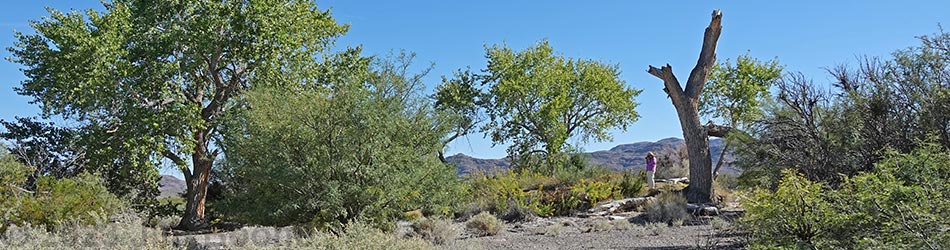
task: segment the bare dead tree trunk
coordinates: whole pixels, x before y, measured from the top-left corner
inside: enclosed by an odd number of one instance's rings
[[[709,203],[713,200],[712,179],[712,165],[710,156],[707,129],[700,122],[698,114],[698,105],[702,90],[708,79],[708,75],[715,63],[715,51],[721,31],[721,19],[722,15],[719,10],[714,10],[710,24],[705,30],[702,48],[697,64],[692,70],[685,86],[685,90],[675,77],[669,64],[659,68],[649,66],[648,73],[664,81],[664,90],[669,96],[674,106],[677,111],[687,146],[690,174],[689,178],[690,182],[687,192],[687,200],[691,203]]]

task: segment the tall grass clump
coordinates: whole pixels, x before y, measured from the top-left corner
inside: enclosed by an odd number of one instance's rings
[[[493,215],[487,212],[483,212],[476,215],[469,219],[466,223],[466,228],[470,230],[474,235],[481,236],[489,236],[496,235],[501,232],[504,228],[504,223]]]
[[[661,192],[654,200],[649,202],[645,208],[645,213],[649,221],[660,223],[666,223],[672,226],[674,222],[681,221],[688,219],[689,215],[686,209],[687,200],[680,193],[672,192]]]

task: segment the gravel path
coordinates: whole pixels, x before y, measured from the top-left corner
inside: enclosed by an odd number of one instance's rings
[[[563,226],[559,233],[548,234],[543,230],[511,230],[495,236],[461,239],[452,244],[442,247],[446,249],[470,248],[493,249],[516,249],[520,250],[543,249],[741,249],[740,237],[730,233],[728,229],[716,229],[709,225],[689,225],[668,227],[664,225],[645,225],[632,224],[623,230],[612,229],[601,231],[586,230],[584,224],[577,227]]]

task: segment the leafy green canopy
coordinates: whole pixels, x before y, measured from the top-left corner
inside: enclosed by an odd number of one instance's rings
[[[437,89],[436,97],[440,109],[453,110],[464,117],[473,117],[483,113],[488,119],[482,129],[490,134],[494,143],[513,143],[509,150],[509,155],[516,158],[531,158],[539,153],[551,163],[560,162],[564,152],[568,150],[567,143],[568,138],[576,138],[582,141],[595,140],[610,140],[609,130],[617,127],[624,129],[639,118],[634,108],[638,105],[634,99],[641,91],[627,87],[620,77],[620,71],[618,67],[591,60],[566,58],[556,54],[547,41],[542,41],[522,51],[516,51],[504,45],[486,46],[487,68],[483,70],[484,74],[458,73],[454,79],[447,79]],[[478,89],[475,85],[475,80],[480,80],[487,90]],[[459,124],[465,125],[478,119],[468,119]]]
[[[373,66],[363,59],[347,75],[352,77],[318,89],[298,90],[283,88],[267,88],[251,92],[246,99],[252,108],[233,116],[227,133],[225,175],[233,189],[221,206],[228,214],[240,220],[267,225],[283,225],[308,222],[319,228],[337,228],[354,221],[364,221],[380,226],[406,211],[420,208],[431,213],[449,213],[455,199],[460,198],[455,168],[440,162],[436,156],[441,146],[440,140],[448,131],[441,126],[426,98],[419,94],[422,74],[410,75],[405,72],[412,56],[403,54],[392,61],[378,59]]]
[[[121,194],[155,190],[156,167],[162,157],[168,158],[189,177],[189,161],[210,161],[217,157],[217,151],[209,150],[218,132],[219,118],[248,87],[309,84],[334,76],[332,72],[317,66],[327,47],[347,30],[347,26],[338,25],[326,11],[317,10],[312,1],[232,0],[219,1],[205,0],[142,1],[134,0],[117,0],[104,3],[106,10],[65,13],[49,8],[50,16],[31,23],[36,34],[17,33],[10,60],[23,65],[26,79],[16,90],[19,94],[33,97],[45,116],[59,115],[78,122],[83,129],[82,140],[90,167],[104,173],[112,190]]]
[[[710,75],[699,104],[701,114],[722,120],[725,124],[736,128],[744,123],[752,122],[763,115],[761,105],[770,98],[770,88],[780,80],[783,67],[779,65],[777,60],[762,62],[748,55],[742,55],[736,58],[735,65],[728,60],[715,65]]]

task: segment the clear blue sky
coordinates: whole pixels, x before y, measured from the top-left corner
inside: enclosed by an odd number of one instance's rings
[[[582,145],[587,151],[604,150],[618,144],[682,136],[673,107],[662,91],[662,83],[645,72],[648,65],[671,64],[679,79],[684,79],[697,60],[703,31],[709,21],[711,10],[720,8],[723,13],[723,29],[717,54],[720,59],[733,58],[750,50],[752,56],[764,59],[778,58],[790,71],[801,71],[820,84],[830,81],[822,68],[855,61],[856,56],[887,56],[895,50],[918,44],[915,36],[935,33],[940,23],[950,24],[950,1],[605,1],[578,2],[572,1],[504,1],[331,1],[317,1],[321,9],[329,7],[339,22],[351,24],[351,31],[337,43],[344,46],[363,45],[366,54],[385,53],[396,48],[417,52],[419,68],[435,62],[435,68],[426,80],[430,88],[438,82],[439,76],[451,74],[453,69],[470,66],[474,69],[485,68],[483,44],[507,43],[510,47],[521,49],[547,38],[556,50],[567,56],[600,60],[621,66],[623,79],[629,86],[644,90],[638,99],[641,119],[624,131],[614,130],[614,141]],[[10,47],[13,41],[12,30],[31,32],[27,21],[46,16],[45,6],[63,10],[72,9],[101,8],[98,0],[77,0],[67,1],[34,0],[4,2],[0,12],[0,47]],[[27,98],[16,95],[13,90],[24,79],[16,64],[3,60],[0,64],[0,119],[36,115],[38,110]],[[505,155],[505,146],[491,147],[491,143],[478,134],[450,145],[449,154],[462,153],[484,158],[497,158]],[[0,53],[5,59],[10,54],[5,50]]]

